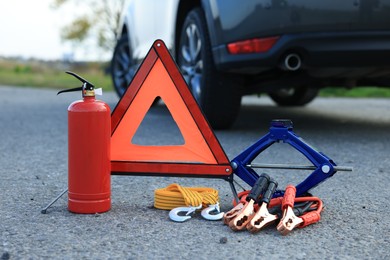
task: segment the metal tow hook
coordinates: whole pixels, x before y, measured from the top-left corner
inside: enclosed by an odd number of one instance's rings
[[[178,207],[173,209],[169,212],[169,216],[172,221],[178,222],[182,222],[186,221],[192,217],[190,215],[197,210],[202,208],[202,203],[201,205],[194,207],[195,206],[185,207]],[[185,215],[183,216],[178,214],[181,213],[182,213],[185,212]]]
[[[208,207],[204,209],[203,209],[201,213],[202,217],[208,220],[218,220],[222,219],[225,213],[224,212],[220,212],[220,209],[219,202],[215,203],[217,204],[213,204]],[[216,212],[217,214],[209,214],[213,212],[214,213]]]

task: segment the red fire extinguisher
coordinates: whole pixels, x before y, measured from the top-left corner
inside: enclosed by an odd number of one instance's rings
[[[72,103],[68,108],[68,210],[75,213],[100,213],[110,210],[111,204],[111,182],[110,145],[111,127],[110,108],[106,103],[95,99],[95,86],[73,72],[66,72],[78,79],[83,83],[81,87],[58,92],[58,94],[65,92],[78,91],[82,91],[83,100],[79,100]]]

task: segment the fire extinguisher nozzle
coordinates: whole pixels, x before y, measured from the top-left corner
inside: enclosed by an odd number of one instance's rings
[[[62,93],[69,92],[79,91],[83,90],[83,87],[79,87],[75,88],[69,89],[59,91],[57,94],[58,95]]]

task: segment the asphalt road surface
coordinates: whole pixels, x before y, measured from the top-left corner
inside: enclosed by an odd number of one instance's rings
[[[73,101],[80,98],[79,92],[56,96],[56,91],[0,86],[0,234],[0,259],[83,259],[165,259],[169,258],[198,259],[390,259],[389,249],[390,219],[389,215],[390,123],[390,99],[329,99],[319,98],[304,108],[278,108],[267,97],[245,99],[237,122],[230,131],[216,131],[216,135],[230,160],[269,131],[270,120],[277,118],[288,118],[294,122],[294,132],[340,165],[354,167],[354,172],[340,172],[310,191],[324,201],[325,207],[320,222],[302,229],[294,229],[288,236],[282,236],[273,225],[256,234],[232,231],[220,221],[206,221],[198,213],[185,223],[175,223],[169,220],[168,211],[153,209],[153,191],[175,182],[185,186],[205,186],[219,189],[222,210],[227,211],[232,207],[232,194],[227,181],[215,179],[112,176],[112,209],[104,214],[81,215],[68,212],[66,195],[48,210],[47,214],[41,214],[41,209],[67,187],[67,107]],[[178,132],[164,107],[160,105],[151,109],[136,136],[139,143],[160,145],[180,142]],[[306,163],[305,159],[287,144],[274,144],[258,160],[265,163]],[[289,183],[297,184],[310,172],[293,170],[263,170],[279,181],[279,187],[284,187]],[[114,108],[118,100],[114,93],[107,93],[101,98]]]

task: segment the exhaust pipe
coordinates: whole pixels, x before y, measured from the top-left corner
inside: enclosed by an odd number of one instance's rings
[[[295,53],[291,53],[291,54],[286,55],[282,64],[282,68],[285,70],[291,71],[295,71],[301,68],[302,63],[301,59],[299,55]]]

